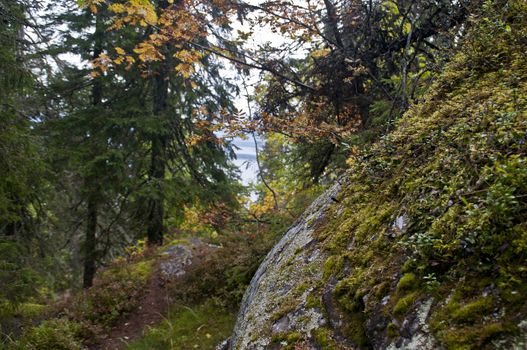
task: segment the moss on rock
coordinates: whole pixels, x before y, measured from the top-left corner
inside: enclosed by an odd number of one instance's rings
[[[398,293],[402,293],[415,290],[419,287],[419,283],[414,273],[405,273],[401,278],[398,283],[396,288]]]
[[[393,314],[397,316],[402,316],[406,314],[417,299],[419,295],[416,291],[399,299],[398,300],[393,309]]]

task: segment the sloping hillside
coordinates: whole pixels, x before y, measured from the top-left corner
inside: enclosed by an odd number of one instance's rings
[[[428,95],[401,118],[393,131],[372,147],[348,160],[352,168],[342,180],[342,189],[334,188],[320,198],[289,231],[260,267],[245,297],[232,341],[232,349],[395,349],[482,349],[489,348],[524,349],[527,345],[527,235],[527,174],[526,159],[527,143],[527,4],[523,1],[510,1],[497,17],[473,18],[470,31],[455,57],[429,91]]]

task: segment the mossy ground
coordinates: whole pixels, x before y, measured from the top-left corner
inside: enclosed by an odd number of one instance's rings
[[[81,339],[86,336],[84,328],[80,323],[63,318],[56,318],[44,322],[23,335],[17,342],[10,345],[7,349],[14,350],[25,350],[29,349],[44,350],[83,350],[85,347]]]
[[[136,254],[129,260],[119,260],[109,267],[98,274],[93,287],[88,290],[74,296],[71,300],[59,302],[58,304],[46,306],[30,304],[23,304],[19,307],[21,315],[34,317],[42,314],[43,310],[48,310],[47,320],[37,325],[28,324],[20,338],[6,345],[7,349],[63,350],[74,350],[83,349],[94,341],[99,336],[136,308],[143,294],[147,282],[153,270],[155,254],[149,253]]]
[[[75,299],[66,309],[67,314],[73,319],[82,323],[88,322],[97,327],[109,327],[113,326],[125,315],[133,311],[137,306],[145,291],[146,284],[153,270],[154,260],[153,256],[147,256],[138,261],[132,262],[121,261],[115,264],[102,272],[97,278],[93,287],[84,293],[75,296]]]

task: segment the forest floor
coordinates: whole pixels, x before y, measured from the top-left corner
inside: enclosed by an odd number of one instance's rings
[[[163,315],[167,312],[169,305],[169,301],[166,294],[159,271],[156,271],[149,281],[145,297],[141,301],[137,309],[117,326],[111,330],[107,337],[101,342],[92,347],[93,350],[107,350],[124,349],[128,343],[140,337],[148,326],[160,323],[163,319]]]
[[[197,240],[185,244],[178,244],[168,248],[167,253],[156,261],[156,265],[154,271],[150,277],[147,285],[147,289],[137,308],[114,327],[102,341],[90,347],[90,350],[117,350],[126,349],[130,343],[142,337],[148,328],[159,324],[166,319],[167,314],[173,304],[166,287],[168,282],[180,278],[191,265],[199,264],[203,257],[216,248]]]

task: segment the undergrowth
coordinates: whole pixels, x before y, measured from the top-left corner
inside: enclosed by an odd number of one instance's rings
[[[136,254],[128,260],[119,260],[96,276],[93,287],[70,298],[48,307],[49,313],[46,320],[37,325],[27,324],[23,333],[18,340],[13,340],[6,345],[7,349],[19,350],[23,349],[42,350],[72,350],[83,349],[87,346],[96,342],[99,337],[137,307],[144,292],[147,281],[152,272],[153,262],[152,255]]]
[[[201,238],[204,243],[217,245],[206,256],[200,257],[196,263],[186,267],[184,276],[171,281],[166,281],[167,294],[176,306],[172,308],[162,324],[148,328],[143,338],[130,346],[134,349],[186,349],[196,348],[211,349],[219,342],[228,337],[234,325],[236,311],[246,288],[264,256],[272,247],[291,219],[281,219],[258,225],[257,230],[238,226],[239,232],[225,233],[214,238]],[[179,237],[156,249],[148,249],[141,243],[126,250],[126,255],[98,273],[91,288],[50,306],[47,320],[38,324],[28,323],[22,335],[8,342],[7,349],[14,350],[24,349],[43,350],[61,349],[68,350],[78,350],[94,345],[115,326],[124,321],[127,315],[135,310],[145,293],[148,280],[157,269],[158,257],[167,247],[176,244],[189,244],[185,237]],[[24,310],[37,309],[29,304],[24,304]]]
[[[201,304],[190,306],[178,306],[170,310],[164,322],[159,325],[147,328],[146,332],[143,338],[128,345],[127,349],[132,350],[167,349],[168,350],[191,349],[214,349],[216,345],[230,336],[235,319],[235,313],[227,310],[224,306],[216,304],[212,301],[206,301]]]

